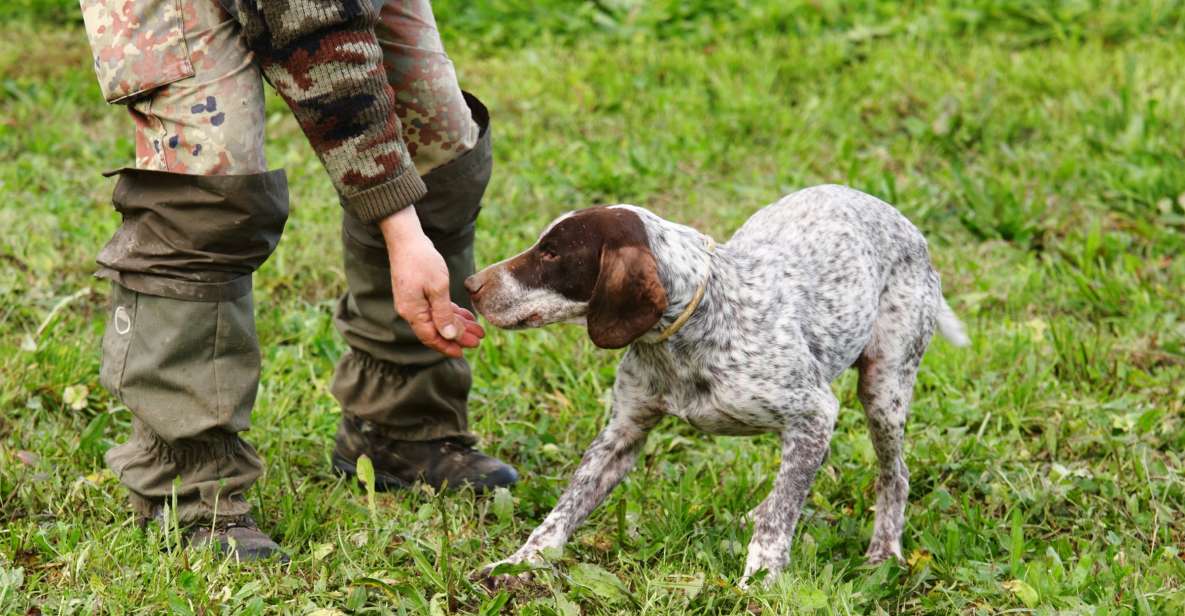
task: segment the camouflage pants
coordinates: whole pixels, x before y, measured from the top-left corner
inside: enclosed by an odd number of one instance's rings
[[[108,101],[126,102],[135,125],[136,169],[122,169],[113,200],[125,221],[99,256],[100,274],[115,283],[103,349],[102,380],[135,414],[132,439],[108,452],[107,461],[129,489],[136,509],[150,515],[175,492],[183,521],[244,513],[250,508],[242,494],[262,473],[258,455],[238,434],[247,429],[259,382],[260,358],[252,314],[251,274],[274,249],[287,218],[287,193],[282,172],[266,172],[264,95],[260,70],[239,35],[239,26],[215,0],[82,0],[101,86]],[[454,301],[468,303],[461,283],[473,270],[473,226],[490,170],[488,116],[478,100],[461,93],[451,61],[445,55],[428,0],[386,0],[376,29],[409,151],[430,192],[416,207],[421,223],[449,265]],[[385,246],[376,227],[343,214],[342,235],[348,291],[339,303],[334,322],[351,348],[338,364],[331,390],[346,413],[366,419],[397,439],[420,440],[451,437],[474,441],[467,429],[468,364],[423,347],[394,311]],[[134,22],[139,31],[111,39]],[[152,53],[156,62],[140,61]]]

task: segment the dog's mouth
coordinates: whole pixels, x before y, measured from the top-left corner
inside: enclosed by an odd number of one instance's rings
[[[532,313],[527,316],[514,322],[514,323],[505,329],[516,329],[514,330],[538,327],[543,326],[543,320],[539,313]]]
[[[542,320],[538,313],[532,313],[522,318],[516,319],[497,310],[485,310],[483,306],[476,305],[477,311],[490,323],[499,329],[510,330],[520,330],[539,326]]]

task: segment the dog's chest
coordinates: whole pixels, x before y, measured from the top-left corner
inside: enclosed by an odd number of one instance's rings
[[[672,381],[668,391],[662,397],[661,404],[668,414],[678,417],[704,433],[726,435],[750,435],[781,430],[785,419],[770,411],[771,406],[756,384],[699,371],[689,370]]]

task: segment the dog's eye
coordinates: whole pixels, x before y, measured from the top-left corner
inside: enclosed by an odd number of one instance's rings
[[[559,258],[559,255],[551,249],[541,247],[539,251],[541,258],[546,261],[553,261]]]

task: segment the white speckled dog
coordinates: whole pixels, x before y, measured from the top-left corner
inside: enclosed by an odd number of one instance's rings
[[[642,208],[624,205],[584,209],[555,220],[528,251],[476,273],[465,282],[479,312],[499,328],[522,328],[569,321],[584,324],[593,343],[604,348],[630,347],[618,367],[611,417],[587,451],[554,510],[505,563],[540,562],[542,549],[562,547],[575,529],[629,471],[649,431],[664,414],[675,415],[707,433],[739,435],[775,432],[782,437],[781,465],[769,496],[750,512],[753,528],[742,584],[761,569],[772,579],[787,564],[793,532],[812,481],[827,453],[839,406],[829,384],[849,366],[859,369],[859,390],[879,464],[874,530],[866,556],[873,563],[900,556],[909,474],[903,456],[904,429],[918,366],[936,328],[958,346],[968,342],[962,326],[945,301],[922,234],[892,206],[869,195],[842,186],[826,185],[798,191],[757,212],[727,243],[719,246],[697,230],[664,220]]]

